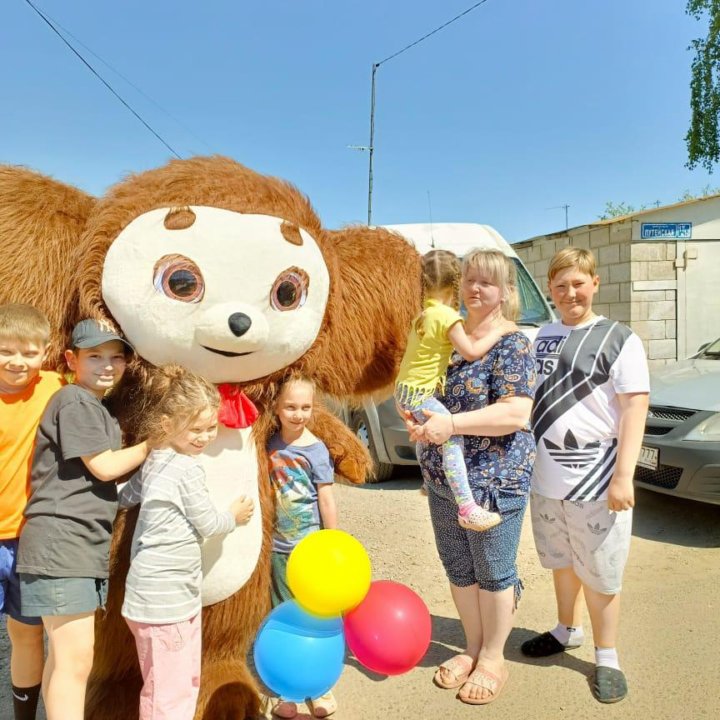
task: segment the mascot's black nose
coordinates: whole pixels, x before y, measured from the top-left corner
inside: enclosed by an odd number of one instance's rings
[[[239,337],[245,334],[251,326],[252,322],[250,318],[243,313],[234,313],[229,317],[228,322],[230,329],[235,336]]]

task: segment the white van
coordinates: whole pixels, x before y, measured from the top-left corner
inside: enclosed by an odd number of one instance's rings
[[[382,226],[402,235],[422,254],[434,249],[450,250],[461,257],[474,248],[498,249],[511,258],[516,267],[521,309],[521,316],[517,324],[533,340],[539,327],[554,320],[554,315],[545,297],[512,248],[496,230],[487,225],[468,223],[407,224]],[[374,466],[368,482],[376,482],[388,479],[396,466],[417,464],[414,444],[409,441],[407,430],[396,410],[392,397],[382,403],[367,400],[360,409],[346,411],[345,419],[361,441],[368,447]]]

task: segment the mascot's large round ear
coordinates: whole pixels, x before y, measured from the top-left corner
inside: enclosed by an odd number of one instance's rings
[[[0,165],[0,303],[29,303],[43,311],[49,319],[52,330],[48,367],[56,367],[73,325],[78,319],[77,277],[73,270],[78,266],[75,259],[81,251],[80,240],[87,219],[95,203],[95,199],[78,189],[56,181],[51,178],[21,167]]]
[[[414,248],[401,236],[383,229],[354,226],[338,231],[324,231],[320,240],[330,270],[331,292],[322,333],[318,341],[302,360],[303,366],[310,368],[319,387],[330,394],[362,396],[385,388],[395,379],[404,350],[411,321],[420,310],[420,257]]]

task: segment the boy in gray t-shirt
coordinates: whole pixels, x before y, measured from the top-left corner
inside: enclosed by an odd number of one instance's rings
[[[21,606],[24,614],[41,617],[48,636],[50,671],[44,674],[42,691],[48,717],[61,717],[65,720],[83,720],[86,685],[93,657],[95,608],[104,606],[107,589],[108,563],[112,526],[117,507],[117,491],[114,482],[142,463],[149,451],[145,442],[121,450],[121,432],[117,422],[102,404],[103,396],[117,384],[124,372],[130,345],[110,329],[93,320],[82,320],[72,332],[72,349],[65,352],[68,368],[75,374],[74,383],[59,390],[48,404],[39,425],[31,473],[31,496],[25,510],[26,522],[19,540],[17,567],[20,578]]]

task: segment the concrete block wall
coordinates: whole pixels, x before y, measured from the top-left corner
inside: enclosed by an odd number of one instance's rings
[[[678,359],[677,336],[677,286],[675,262],[676,246],[674,242],[634,242],[631,247],[631,263],[630,268],[632,284],[632,317],[631,326],[642,339],[646,349],[650,369],[660,367]]]
[[[642,339],[651,369],[677,359],[677,321],[675,267],[675,245],[671,242],[632,243],[632,226],[628,221],[596,227],[579,228],[568,233],[541,237],[512,246],[542,290],[546,292],[549,261],[555,252],[569,245],[591,249],[598,260],[598,272],[601,282],[594,306],[596,312],[629,325]]]

